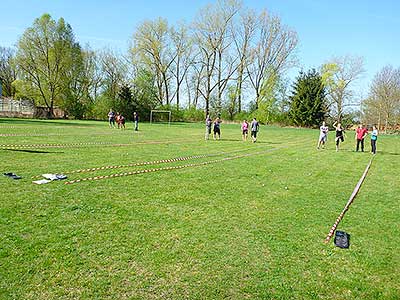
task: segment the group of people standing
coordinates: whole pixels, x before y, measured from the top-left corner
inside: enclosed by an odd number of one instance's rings
[[[115,113],[111,108],[108,114],[108,116],[109,124],[110,128],[116,128],[115,124],[117,124],[117,128],[120,129],[124,129],[126,128],[125,123],[125,117],[121,114],[119,112]],[[135,125],[134,128],[135,131],[138,131],[138,124],[139,118],[137,113],[135,111],[133,115],[134,125]]]
[[[213,136],[214,140],[220,140],[221,136],[221,125],[222,121],[219,115],[214,121],[213,121],[208,113],[205,124],[206,126],[205,140],[209,140],[212,129],[213,131]],[[257,134],[259,130],[259,123],[254,117],[250,125],[246,119],[241,123],[242,140],[247,142],[249,127],[250,126],[252,142],[255,143],[257,140]],[[115,128],[117,123],[117,129],[125,129],[125,117],[121,114],[110,109],[108,116],[109,124],[110,128]],[[364,152],[364,141],[368,134],[368,130],[361,123],[357,128],[355,133],[356,149],[357,153],[361,147],[361,152]],[[344,142],[346,134],[345,135],[345,130],[339,122],[335,122],[333,126],[335,130],[335,139],[336,151],[338,152],[340,147],[340,143]],[[320,127],[320,133],[317,145],[317,149],[324,148],[327,140],[329,129],[324,121]],[[373,126],[371,133],[371,153],[376,154],[376,145],[378,134],[377,126]],[[134,126],[134,130],[138,132],[138,127],[139,117],[136,111],[133,115]]]
[[[213,121],[212,120],[210,116],[211,115],[207,115],[205,123],[206,127],[205,140],[209,140],[209,138],[211,134],[212,128],[213,130],[213,136],[214,140],[220,140],[221,136],[221,130],[220,125],[222,121],[219,116]],[[255,143],[257,139],[257,133],[259,130],[259,124],[255,117],[253,120],[250,125],[251,131],[251,135],[253,143]],[[249,128],[249,123],[245,119],[241,125],[242,137],[243,141],[247,141],[248,132]]]
[[[357,153],[361,147],[361,152],[364,152],[364,140],[368,134],[368,130],[361,123],[357,128],[355,133],[356,149]],[[336,151],[339,151],[340,142],[344,142],[345,133],[344,129],[340,123],[335,122],[333,125],[335,129],[335,137]],[[327,140],[327,136],[329,130],[324,121],[320,129],[320,134],[317,146],[317,149],[323,148]],[[376,155],[376,143],[378,135],[378,131],[375,125],[374,127],[373,125],[371,135],[371,153]]]
[[[259,123],[256,119],[254,117],[250,125],[251,131],[251,135],[252,141],[254,144],[257,140],[257,134],[259,130]],[[242,132],[242,137],[243,141],[247,141],[248,131],[249,124],[245,118],[241,126]]]
[[[210,116],[211,115],[207,115],[206,120],[206,127],[205,140],[209,140],[209,136],[211,135],[211,131],[213,127],[213,132],[214,140],[218,139],[219,140],[221,135],[220,126],[220,125],[222,122],[222,121],[219,116],[213,122]]]

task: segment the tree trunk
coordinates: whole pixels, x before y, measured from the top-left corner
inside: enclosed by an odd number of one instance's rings
[[[209,93],[207,93],[207,95],[205,99],[206,108],[205,109],[206,117],[209,113]]]
[[[50,102],[50,107],[48,109],[48,116],[46,116],[50,119],[53,119],[54,117],[54,102],[53,98]]]
[[[237,89],[236,92],[238,103],[237,102],[238,108],[238,112],[240,113],[241,111],[242,89],[243,71],[241,67],[239,70],[237,85]]]
[[[199,96],[200,81],[198,81],[196,85],[195,93],[193,101],[194,107],[197,108]]]
[[[163,105],[163,89],[161,80],[159,74],[157,74],[156,82],[157,84],[158,96],[159,100],[158,98],[160,104]]]
[[[164,71],[162,75],[163,77],[164,86],[165,90],[166,104],[168,105],[170,104],[169,97],[168,82],[166,75],[166,74]]]
[[[218,53],[218,89],[217,106],[219,111],[219,113],[222,106],[221,104],[222,102],[222,54],[220,50]]]
[[[256,101],[255,106],[256,110],[259,108],[260,94],[259,90],[257,88],[256,93]]]
[[[379,110],[378,117],[378,130],[381,130],[381,113]]]
[[[187,87],[188,103],[188,107],[190,110],[191,106],[191,97],[190,86],[188,81],[188,77],[186,75],[185,77],[185,82]]]
[[[389,118],[389,114],[386,114],[385,123],[385,134],[387,134],[388,122]]]
[[[210,114],[209,113],[209,103],[211,91],[210,92],[211,86],[211,80],[210,76],[207,76],[207,87],[205,100],[206,108],[206,115]]]
[[[176,94],[176,102],[177,110],[179,110],[180,93],[180,86],[178,83]]]

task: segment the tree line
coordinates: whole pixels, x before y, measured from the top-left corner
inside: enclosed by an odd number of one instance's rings
[[[26,29],[15,48],[0,48],[0,79],[2,83],[4,96],[31,99],[36,104],[47,108],[49,117],[53,116],[54,106],[62,108],[68,116],[79,118],[105,118],[110,107],[121,112],[129,119],[136,110],[145,118],[151,109],[161,108],[173,110],[178,119],[202,119],[206,113],[222,114],[224,118],[239,119],[253,115],[263,122],[273,122],[290,123],[301,126],[314,126],[328,116],[338,119],[346,118],[346,107],[354,98],[353,85],[364,72],[362,57],[346,56],[331,59],[317,70],[302,71],[291,86],[285,72],[297,63],[296,51],[298,40],[297,32],[283,24],[281,19],[265,10],[258,12],[235,0],[219,0],[202,8],[188,25],[184,22],[172,25],[164,18],[142,21],[133,32],[127,53],[119,53],[107,49],[96,51],[78,42],[70,25],[62,18],[55,20],[47,13],[33,21],[32,26]],[[368,99],[364,101],[364,118],[376,118],[385,124],[396,122],[398,115],[398,100],[395,83],[389,83],[393,96],[373,85],[383,84],[384,80],[394,69],[386,68],[392,71],[386,71],[374,79]],[[393,105],[377,104],[383,101],[383,97],[392,99]]]

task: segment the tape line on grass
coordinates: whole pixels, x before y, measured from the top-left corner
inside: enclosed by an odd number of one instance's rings
[[[11,126],[3,125],[4,126],[0,126],[0,129],[11,129],[22,128],[17,126],[12,126],[11,124]]]
[[[100,142],[71,143],[66,143],[52,144],[48,143],[42,144],[0,144],[0,148],[4,150],[11,149],[44,148],[76,148],[88,146],[93,145],[118,146],[129,146],[145,144],[168,144],[176,142],[174,141],[141,141],[143,142],[125,143]],[[191,140],[175,140],[178,142],[188,142]]]
[[[181,157],[176,157],[174,158],[157,160],[140,162],[133,163],[121,165],[109,165],[105,166],[82,169],[70,171],[59,172],[57,173],[68,174],[84,173],[97,171],[102,170],[114,169],[130,167],[148,165],[176,162],[179,161],[183,161],[202,158],[222,155],[234,153],[239,151],[243,151],[243,149],[238,149],[233,151],[227,152],[222,152],[210,154],[197,155]],[[38,178],[42,177],[41,175],[37,175],[30,178]]]
[[[252,153],[243,154],[210,161],[189,164],[177,166],[173,166],[157,168],[148,169],[128,172],[112,174],[111,175],[97,176],[68,181],[64,184],[72,184],[81,182],[90,181],[120,177],[140,174],[160,171],[181,169],[185,168],[202,166],[231,160],[247,157],[258,155],[277,150],[282,149],[287,147],[282,147],[278,148],[274,148],[263,151]]]
[[[194,155],[196,156],[181,157],[170,159],[166,159],[150,161],[143,162],[133,163],[122,165],[113,165],[97,167],[89,168],[64,172],[60,172],[58,173],[66,174],[83,173],[87,172],[91,172],[101,170],[113,169],[129,167],[138,166],[157,164],[174,162],[179,161],[183,161],[193,159],[197,159],[207,157],[213,155]],[[38,176],[34,176],[31,178],[38,178],[42,176],[40,175],[36,175]]]
[[[366,177],[373,160],[374,156],[370,159],[370,160],[365,169],[362,175],[354,189],[348,201],[342,211],[339,215],[336,220],[324,241],[326,243],[328,243],[332,237],[338,225],[353,202],[360,189],[360,188]]]
[[[27,137],[50,136],[76,136],[78,135],[77,134],[59,133],[45,133],[47,134],[39,133],[24,134],[16,133],[0,133],[0,136],[3,137]],[[89,134],[83,134],[85,135],[80,134],[77,136],[88,136],[87,135],[91,136],[96,135],[102,136],[109,135],[113,135],[113,133],[91,133]]]
[[[80,146],[93,145],[115,145],[108,142],[84,142],[86,143],[82,143],[58,144],[28,144],[24,145],[20,144],[21,145],[15,144],[0,144],[0,147],[8,149],[30,148],[63,148]]]
[[[114,169],[132,167],[137,166],[150,165],[175,162],[178,161],[182,161],[194,159],[198,159],[208,157],[218,156],[222,155],[235,153],[239,151],[243,151],[243,148],[242,148],[227,152],[222,152],[209,154],[197,155],[182,157],[178,157],[174,158],[157,160],[133,163],[121,165],[111,165],[81,169],[69,171],[61,171],[56,173],[66,174],[70,174],[83,173],[92,172],[102,170]],[[38,178],[42,177],[42,175],[35,175],[30,178]],[[288,143],[291,144],[297,142],[296,141]],[[259,148],[263,146],[259,146]]]

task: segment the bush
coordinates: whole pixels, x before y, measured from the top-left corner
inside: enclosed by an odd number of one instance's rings
[[[205,118],[204,111],[201,109],[191,108],[185,109],[181,109],[177,110],[175,106],[165,105],[164,105],[157,108],[158,110],[162,110],[171,111],[171,122],[200,122],[204,120]],[[164,116],[160,116],[160,118],[164,121],[168,121],[168,116],[166,113]]]
[[[241,112],[234,115],[234,121],[241,122],[244,120],[247,120],[248,121],[252,119],[251,113],[244,111]]]
[[[171,110],[171,121],[174,122],[181,122],[185,121],[184,112],[183,110],[178,110],[175,108],[169,110]]]
[[[188,109],[181,110],[183,111],[183,117],[185,121],[194,122],[199,122],[204,120],[205,118],[204,111],[201,109],[192,108],[188,108]]]

